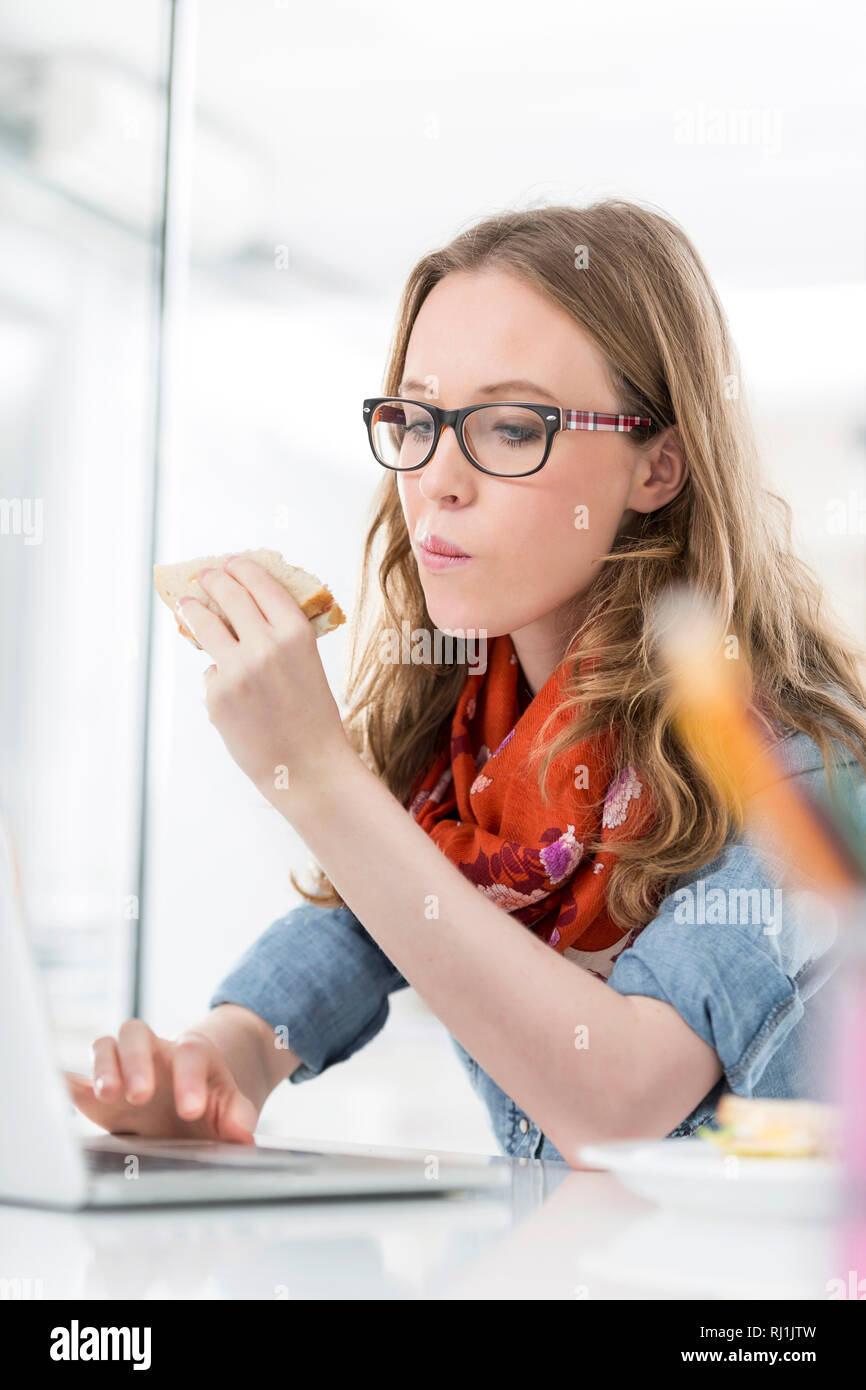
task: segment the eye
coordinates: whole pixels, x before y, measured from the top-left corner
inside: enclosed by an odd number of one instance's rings
[[[406,430],[415,433],[426,430],[428,432],[432,430],[432,421],[426,420],[407,421]]]
[[[534,428],[516,424],[502,424],[497,427],[497,432],[500,437],[500,441],[510,448],[518,448],[529,442],[537,442],[542,436],[542,432]]]

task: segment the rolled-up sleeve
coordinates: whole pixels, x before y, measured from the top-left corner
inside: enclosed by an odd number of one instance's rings
[[[620,993],[645,995],[671,1004],[691,1028],[713,1048],[719,1058],[728,1086],[739,1095],[751,1095],[769,1063],[804,1015],[804,1003],[818,987],[833,956],[833,913],[815,894],[782,891],[780,879],[748,843],[741,841],[728,845],[720,856],[697,875],[680,879],[662,903],[658,914],[617,959],[607,983]]]
[[[245,952],[227,976],[218,984],[209,1001],[210,1009],[227,1002],[244,1006],[268,1021],[302,1062],[288,1078],[294,1083],[305,1081],[353,1055],[379,1032],[388,1018],[390,994],[408,983],[348,908],[326,908],[304,903],[270,925]]]

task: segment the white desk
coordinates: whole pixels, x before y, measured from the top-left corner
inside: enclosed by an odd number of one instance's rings
[[[609,1173],[572,1171],[566,1164],[499,1159],[512,1168],[512,1184],[498,1193],[391,1199],[336,1200],[68,1213],[0,1204],[0,1279],[40,1280],[43,1298],[218,1299],[553,1299],[826,1298],[826,1280],[836,1275],[834,1231],[821,1223],[782,1224],[714,1222],[664,1210],[627,1192]],[[309,1141],[308,1147],[373,1152],[368,1146]],[[423,1152],[388,1148],[382,1153]]]

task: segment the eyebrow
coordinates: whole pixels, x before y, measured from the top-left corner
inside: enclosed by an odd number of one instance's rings
[[[514,391],[533,396],[543,397],[555,403],[557,398],[545,388],[535,383],[525,379],[510,379],[478,388],[476,392],[477,396],[492,395],[502,390]],[[425,390],[428,383],[422,382],[412,379],[405,379],[398,387],[398,394],[406,391]]]

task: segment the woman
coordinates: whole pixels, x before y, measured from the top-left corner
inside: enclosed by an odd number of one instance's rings
[[[790,508],[762,486],[726,318],[696,251],[675,222],[630,202],[602,201],[586,208],[550,207],[489,217],[416,265],[405,289],[382,396],[364,402],[368,438],[383,475],[365,552],[345,722],[328,688],[311,628],[292,599],[255,563],[237,559],[201,578],[238,633],[193,599],[183,602],[183,617],[211,657],[204,701],[233,758],[304,839],[321,871],[320,891],[268,928],[214,993],[208,1018],[172,1042],[134,1019],[94,1045],[94,1080],[69,1078],[77,1104],[105,1128],[250,1140],[261,1104],[280,1079],[303,1081],[351,1055],[384,1025],[390,992],[410,982],[450,1031],[505,1153],[578,1162],[579,1144],[602,1138],[688,1134],[711,1112],[722,1089],[757,1095],[812,1094],[822,950],[810,916],[780,896],[779,880],[676,733],[644,627],[652,601],[675,579],[711,598],[749,673],[754,711],[790,774],[818,787],[842,764],[866,788],[866,692],[851,643],[820,610],[820,585],[790,549]],[[484,661],[434,652],[420,638],[482,633]],[[727,915],[688,913],[690,899],[740,904]],[[408,631],[414,659],[385,637]]]

